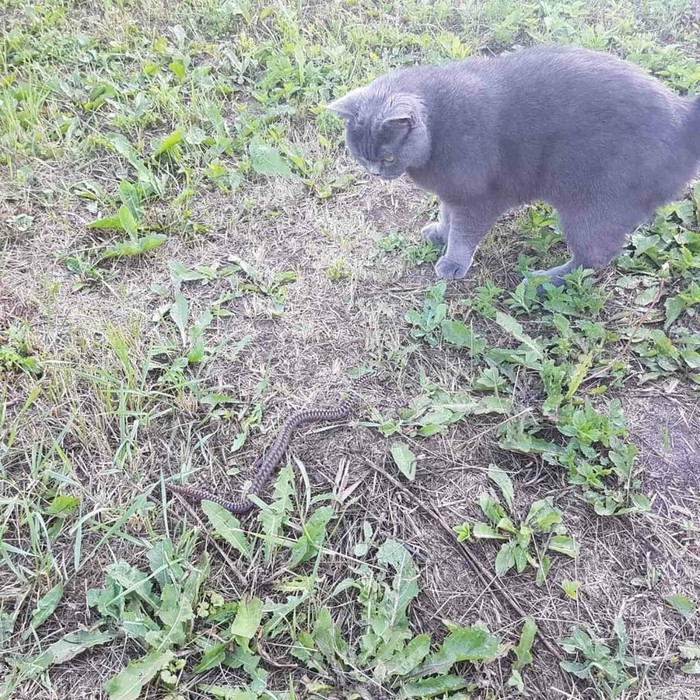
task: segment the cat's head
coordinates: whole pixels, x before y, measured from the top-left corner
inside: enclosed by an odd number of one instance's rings
[[[406,93],[392,93],[370,85],[355,90],[328,105],[329,109],[346,120],[346,143],[353,157],[370,173],[385,179],[399,178],[407,169],[418,167],[427,161],[430,151],[430,140],[426,122],[425,107],[419,97]]]

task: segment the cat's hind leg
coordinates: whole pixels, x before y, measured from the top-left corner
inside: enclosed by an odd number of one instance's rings
[[[548,278],[548,282],[555,286],[559,286],[565,283],[564,275],[565,276],[578,267],[573,258],[562,265],[547,269],[534,270],[530,273],[532,277],[541,278]],[[541,285],[537,287],[539,292],[544,292],[543,287]]]
[[[597,270],[607,267],[621,252],[624,245],[626,236],[645,220],[645,213],[639,212],[632,214],[628,212],[621,216],[619,212],[605,212],[598,210],[594,212],[580,212],[574,215],[559,213],[566,242],[572,254],[572,258],[562,265],[546,270],[533,271],[533,276],[548,278],[553,285],[559,286],[565,282],[563,277],[579,267]]]

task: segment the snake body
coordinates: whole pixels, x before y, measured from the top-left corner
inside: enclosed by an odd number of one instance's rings
[[[259,494],[276,469],[288,448],[295,431],[306,424],[320,422],[333,422],[348,419],[359,402],[359,393],[371,375],[365,375],[354,381],[352,391],[340,401],[337,406],[325,409],[308,409],[295,412],[286,419],[268,451],[252,466],[255,470],[248,493]],[[245,497],[238,500],[229,500],[203,489],[180,485],[166,484],[166,489],[194,501],[208,500],[218,504],[231,513],[239,515],[249,512],[255,505]]]

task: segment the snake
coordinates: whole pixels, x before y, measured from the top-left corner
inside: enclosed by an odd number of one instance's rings
[[[203,489],[175,484],[165,484],[166,489],[182,496],[188,500],[197,502],[205,500],[216,503],[234,515],[244,515],[254,508],[254,504],[246,495],[253,494],[258,495],[275,472],[287,450],[296,431],[306,424],[321,422],[336,422],[349,418],[358,406],[361,392],[374,374],[370,373],[355,379],[351,390],[336,406],[327,408],[312,408],[296,411],[287,417],[268,450],[253,465],[254,472],[249,490],[245,496],[237,500],[229,500]]]

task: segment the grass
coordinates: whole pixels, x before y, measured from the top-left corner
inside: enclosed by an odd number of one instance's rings
[[[463,58],[538,43],[575,43],[624,55],[684,94],[698,93],[698,4],[681,0],[549,2],[502,0],[302,3],[208,0],[92,3],[0,0],[0,684],[5,698],[380,698],[691,698],[698,690],[700,627],[698,386],[700,382],[700,184],[635,233],[615,266],[597,275],[578,270],[567,287],[537,298],[522,277],[526,268],[547,266],[565,255],[555,212],[538,203],[503,219],[483,246],[466,281],[445,286],[433,279],[434,252],[418,241],[417,230],[436,215],[435,203],[406,182],[378,183],[356,169],[342,147],[341,123],[322,108],[327,101],[395,66]],[[236,497],[256,459],[290,411],[341,396],[352,370],[378,367],[361,414],[344,426],[312,428],[296,439],[287,462],[252,516],[238,520],[212,503],[196,509],[165,496],[164,481],[196,483]]]

